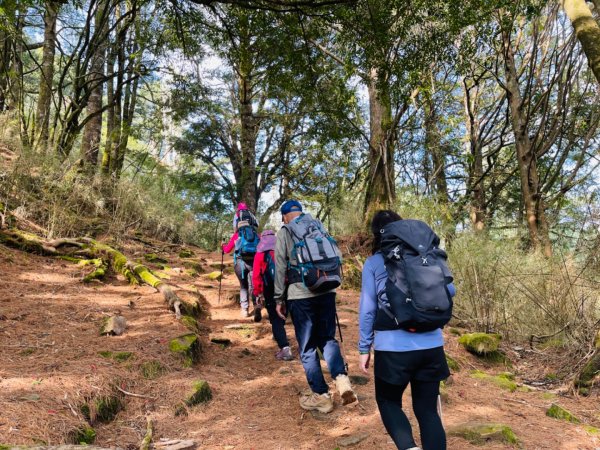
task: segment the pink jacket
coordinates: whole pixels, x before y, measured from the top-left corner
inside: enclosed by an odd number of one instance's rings
[[[228,243],[222,245],[222,249],[223,253],[227,253],[227,254],[231,253],[234,249],[235,248],[235,244],[238,238],[238,232],[236,231],[231,237]]]

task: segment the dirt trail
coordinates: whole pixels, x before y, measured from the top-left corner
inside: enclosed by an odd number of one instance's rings
[[[329,415],[302,411],[298,403],[298,393],[307,387],[299,359],[285,363],[274,360],[276,349],[264,311],[262,323],[254,325],[251,319],[240,319],[238,306],[231,298],[237,290],[237,280],[231,272],[225,275],[220,303],[218,299],[218,282],[210,281],[204,274],[194,278],[177,269],[181,263],[176,254],[168,254],[170,281],[180,293],[203,293],[207,315],[201,322],[201,335],[204,346],[202,361],[192,368],[182,368],[182,362],[168,352],[169,340],[188,331],[165,307],[162,296],[149,287],[131,287],[118,278],[87,285],[80,283],[81,269],[74,265],[0,247],[0,444],[63,443],[69,431],[85,423],[78,406],[87,399],[111,392],[115,383],[125,391],[153,398],[125,397],[126,406],[111,423],[94,425],[97,445],[136,449],[144,436],[147,415],[155,421],[155,439],[193,439],[202,449],[332,449],[345,446],[347,436],[361,439],[352,449],[394,449],[378,417],[372,382],[356,387],[360,403],[342,408],[336,395],[336,409]],[[553,402],[559,403],[590,424],[599,424],[598,398],[551,397],[541,392],[509,392],[469,376],[473,368],[497,373],[504,369],[483,366],[457,346],[456,337],[448,335],[447,351],[463,365],[449,387],[449,401],[443,406],[446,427],[475,419],[510,425],[526,449],[599,449],[600,441],[581,426],[545,417],[545,409]],[[357,350],[358,293],[342,290],[338,296],[338,307],[351,375],[358,375]],[[175,416],[175,410],[189,391],[192,381],[206,379],[214,391],[211,403],[186,409],[187,415]],[[127,318],[128,328],[123,336],[98,336],[101,320],[117,311]],[[144,379],[140,370],[144,362],[159,361],[166,371],[155,379]],[[121,362],[98,355],[100,351],[132,351],[132,358]],[[220,262],[220,255],[195,253],[209,272]],[[449,449],[470,449],[479,448],[458,437],[449,437]],[[227,347],[209,342],[209,336],[217,334],[231,339],[232,345]],[[124,251],[138,257],[149,250],[132,243]],[[224,330],[224,326],[239,323],[250,325],[246,330]],[[297,358],[293,327],[288,323],[287,331]],[[489,442],[484,448],[500,450],[511,446]],[[526,363],[522,361],[513,369],[518,372]]]

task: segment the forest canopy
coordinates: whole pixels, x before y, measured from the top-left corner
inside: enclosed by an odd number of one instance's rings
[[[353,232],[380,207],[400,207],[431,221],[448,240],[460,230],[488,231],[522,239],[525,246],[550,256],[557,243],[573,248],[582,235],[594,236],[597,217],[599,137],[599,63],[600,33],[597,1],[525,1],[245,0],[201,1],[110,0],[66,1],[9,0],[0,8],[0,111],[34,166],[42,164],[49,183],[69,175],[71,182],[92,186],[104,205],[114,211],[115,190],[133,184],[156,203],[153,207],[172,220],[168,226],[176,235],[187,220],[218,224],[237,202],[244,201],[267,222],[285,198],[296,197],[312,205],[317,216],[340,232]],[[190,231],[185,239],[214,243],[221,233],[217,225],[209,234]]]

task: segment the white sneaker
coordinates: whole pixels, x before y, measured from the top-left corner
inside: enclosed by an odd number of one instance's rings
[[[353,390],[348,376],[343,374],[336,376],[335,381],[337,389],[342,399],[342,404],[346,405],[357,401],[357,397]]]

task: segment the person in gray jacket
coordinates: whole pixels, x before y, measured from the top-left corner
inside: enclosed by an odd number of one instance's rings
[[[316,221],[310,215],[303,213],[301,204],[295,200],[288,200],[280,207],[284,224],[277,234],[275,250],[275,293],[276,309],[279,316],[284,319],[288,308],[294,327],[300,355],[310,389],[300,397],[300,406],[306,410],[316,410],[327,413],[333,410],[334,404],[322,372],[317,349],[322,353],[342,399],[342,403],[347,404],[357,400],[350,383],[338,342],[335,337],[336,316],[335,289],[322,293],[315,293],[309,290],[293,271],[298,265],[295,249],[295,243],[288,225],[295,220],[299,226],[305,221]]]

